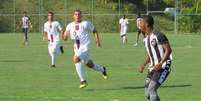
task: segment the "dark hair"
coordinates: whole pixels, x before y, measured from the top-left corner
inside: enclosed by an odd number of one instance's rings
[[[81,15],[82,11],[80,9],[76,9],[76,10],[73,11],[75,12],[79,12]]]
[[[125,13],[123,16],[123,19],[127,18],[126,17]]]
[[[48,14],[51,14],[53,17],[54,13],[50,11],[49,11]]]
[[[27,14],[27,12],[25,11],[22,13]]]
[[[147,24],[148,22],[148,27],[149,27],[153,28],[154,22],[154,20],[152,16],[148,15],[144,15],[140,17],[143,19]]]

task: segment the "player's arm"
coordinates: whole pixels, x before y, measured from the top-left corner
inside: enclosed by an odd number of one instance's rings
[[[17,28],[18,30],[22,25],[22,21],[19,21],[19,25],[18,23]]]
[[[144,63],[139,66],[138,71],[141,73],[143,73],[145,67],[149,62],[150,64],[150,59],[148,54],[145,56]]]
[[[97,30],[94,28],[93,32],[95,39],[96,45],[97,47],[101,47],[99,35]]]
[[[43,40],[48,40],[48,33],[44,31],[43,34]]]
[[[169,42],[168,42],[164,44],[162,44],[162,46],[164,50],[164,56],[162,56],[162,58],[160,62],[154,67],[156,71],[157,70],[160,70],[162,66],[163,63],[167,61],[172,51],[171,47],[170,46]]]
[[[61,27],[60,32],[60,36],[61,34],[60,38],[63,39],[64,33],[63,29]]]
[[[29,25],[31,29],[33,27],[31,22],[29,18]]]
[[[67,41],[70,34],[70,31],[66,30],[64,33],[63,31],[62,38],[65,42],[66,41]]]

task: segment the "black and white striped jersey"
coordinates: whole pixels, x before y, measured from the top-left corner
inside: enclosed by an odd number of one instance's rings
[[[149,68],[153,68],[153,66],[154,66],[160,62],[164,55],[164,50],[162,46],[164,44],[169,43],[169,42],[166,36],[163,34],[159,32],[153,31],[149,36],[148,34],[146,38],[144,38],[144,41],[145,47],[148,53],[150,60]],[[162,66],[162,68],[165,68],[165,66],[167,63],[167,62],[172,60],[172,54],[170,54],[169,58]]]

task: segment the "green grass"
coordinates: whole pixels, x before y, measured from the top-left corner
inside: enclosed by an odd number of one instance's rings
[[[137,72],[137,66],[143,62],[144,55],[146,53],[142,43],[137,47],[132,47],[135,37],[134,33],[129,34],[129,41],[127,45],[122,45],[119,39],[119,34],[110,34],[106,33],[101,35],[102,48],[95,48],[94,39],[92,39],[91,50],[91,57],[98,63],[105,65],[108,69],[109,79],[104,81],[101,74],[87,68],[85,67],[87,79],[89,84],[87,88],[83,89],[78,89],[79,81],[72,61],[73,51],[71,41],[67,42],[62,42],[65,48],[65,54],[57,56],[56,68],[50,68],[50,60],[47,49],[47,42],[42,41],[40,34],[36,34],[30,33],[30,44],[26,47],[22,45],[22,34],[0,34],[0,101],[146,101],[145,99],[143,86],[146,73],[142,74]],[[201,57],[200,53],[201,47],[201,41],[200,43],[201,36],[197,35],[175,35],[169,34],[168,36],[172,46],[174,59],[170,76],[160,89],[159,91],[162,101],[200,101],[201,97],[201,63],[200,61]]]

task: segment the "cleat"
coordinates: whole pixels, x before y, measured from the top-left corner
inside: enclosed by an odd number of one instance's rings
[[[80,89],[84,88],[88,85],[85,79],[84,81],[82,81],[79,87]]]
[[[134,47],[138,46],[138,43],[136,43],[132,46],[136,46]]]
[[[63,46],[60,46],[60,50],[63,55],[64,51]]]
[[[107,72],[106,73],[106,68],[104,67],[103,66],[104,72],[102,72],[103,76],[104,79],[108,79]]]
[[[55,65],[51,65],[51,67],[57,67]]]

